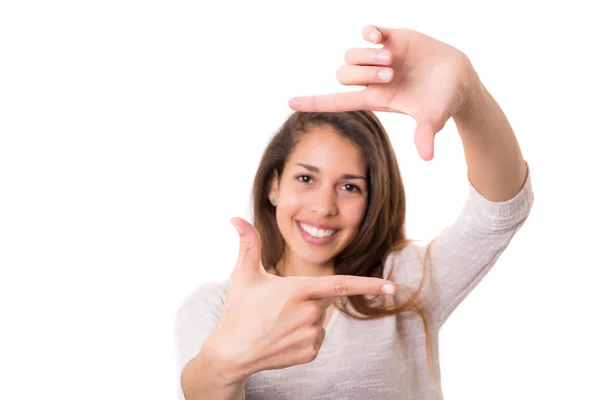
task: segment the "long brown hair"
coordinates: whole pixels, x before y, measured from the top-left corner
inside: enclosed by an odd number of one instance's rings
[[[383,278],[384,262],[390,253],[401,250],[410,243],[405,234],[405,192],[398,164],[388,135],[374,112],[357,111],[330,113],[312,112],[295,112],[287,119],[268,144],[261,159],[254,181],[252,195],[254,225],[260,235],[262,242],[270,245],[262,247],[261,259],[264,267],[274,267],[283,255],[285,243],[276,223],[275,210],[270,203],[268,196],[273,177],[282,175],[284,167],[301,135],[318,126],[329,126],[340,135],[353,141],[363,152],[367,166],[368,205],[360,227],[352,242],[334,258],[334,274]],[[431,345],[426,312],[420,294],[425,282],[426,266],[429,255],[429,246],[426,253],[421,284],[415,291],[398,283],[399,292],[405,300],[400,304],[394,295],[394,307],[383,307],[377,303],[377,299],[364,296],[348,296],[348,301],[359,314],[354,314],[344,305],[339,310],[353,319],[376,319],[404,312],[417,312],[421,317],[425,328],[426,344],[430,375],[433,379],[431,368]],[[386,279],[392,275],[391,270]]]

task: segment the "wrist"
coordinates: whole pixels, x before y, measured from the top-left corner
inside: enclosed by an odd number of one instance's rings
[[[242,355],[233,351],[231,343],[223,343],[219,339],[219,334],[215,330],[206,340],[201,350],[198,355],[199,362],[204,363],[206,367],[213,371],[218,382],[225,386],[232,385],[236,385],[242,383],[251,373],[247,372],[246,364],[243,359]]]
[[[203,347],[197,356],[192,359],[185,365],[180,378],[181,389],[186,399],[202,399],[211,398],[226,399],[239,398],[244,389],[245,383],[245,379],[239,380],[232,376],[233,369],[227,363],[223,363],[220,357],[212,353],[209,348]]]
[[[457,127],[459,135],[464,139],[474,135],[480,137],[495,130],[489,128],[497,125],[500,111],[498,106],[482,84],[479,84],[473,91],[462,109],[455,114],[453,118]]]
[[[485,96],[486,90],[470,61],[465,55],[466,58],[464,71],[462,75],[460,90],[462,100],[459,107],[453,116],[453,119],[458,123],[464,123],[475,120],[480,118]]]
[[[185,365],[180,378],[180,382],[183,395],[185,399],[194,400],[203,400],[208,399],[221,400],[244,399],[245,380],[238,382],[234,381],[229,378],[227,373],[222,373],[228,369],[221,370],[218,364],[215,360],[201,350],[197,356],[192,359]]]

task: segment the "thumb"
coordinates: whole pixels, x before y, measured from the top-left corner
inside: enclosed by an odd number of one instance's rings
[[[414,135],[414,141],[418,152],[420,156],[423,160],[428,161],[432,160],[434,156],[434,142],[435,134],[442,128],[438,129],[433,123],[429,122],[421,122],[417,124]]]
[[[364,26],[362,33],[362,37],[366,40],[371,42],[377,44],[384,42],[393,34],[395,29],[385,28],[387,27],[378,26],[371,24]]]
[[[262,269],[261,260],[261,246],[260,235],[253,225],[241,218],[236,217],[231,219],[232,224],[238,232],[240,238],[239,253],[235,269],[238,269],[246,271],[258,272]]]

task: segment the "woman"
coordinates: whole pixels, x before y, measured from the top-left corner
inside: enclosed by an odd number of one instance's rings
[[[189,296],[177,312],[177,328],[182,370],[181,387],[187,399],[411,399],[441,399],[437,338],[440,328],[459,303],[488,272],[531,212],[533,193],[527,167],[516,138],[504,114],[479,79],[467,57],[453,47],[415,31],[366,26],[362,37],[384,48],[350,49],[337,77],[341,84],[366,86],[364,91],[290,99],[290,106],[296,110],[270,142],[262,158],[254,184],[254,228],[240,217],[231,220],[241,236],[238,262],[228,282],[205,284]],[[457,220],[425,248],[410,242],[404,236],[405,204],[404,191],[395,156],[386,132],[372,111],[400,112],[413,116],[417,122],[415,145],[424,161],[433,158],[434,135],[453,117],[464,147],[471,192]]]

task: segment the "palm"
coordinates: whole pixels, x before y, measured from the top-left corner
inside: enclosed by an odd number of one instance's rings
[[[362,35],[368,38],[370,33],[377,33],[380,39],[372,42],[384,44],[381,49],[352,49],[347,52],[347,64],[338,70],[338,81],[345,85],[358,85],[365,86],[365,90],[359,91],[290,99],[291,108],[301,111],[314,111],[337,112],[356,110],[365,110],[395,112],[411,115],[417,122],[417,130],[415,140],[423,158],[430,159],[433,155],[433,137],[461,106],[472,76],[472,68],[468,59],[463,53],[451,46],[421,33],[405,29],[390,29],[366,27]],[[392,55],[391,63],[364,62],[375,53],[382,50],[389,50]],[[392,80],[384,82],[378,80],[376,72],[389,67],[393,72]]]

